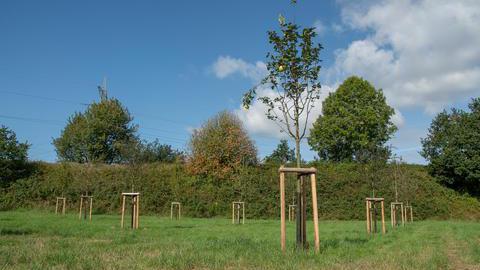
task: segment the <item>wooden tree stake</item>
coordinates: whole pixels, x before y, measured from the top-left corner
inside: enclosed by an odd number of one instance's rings
[[[176,219],[180,219],[181,217],[181,203],[179,202],[172,202],[171,205],[171,211],[170,216],[172,220],[174,216],[173,211],[174,213],[174,208],[177,208],[178,210],[176,215],[175,216]]]
[[[232,203],[232,224],[236,224],[234,223],[240,224],[240,215],[242,216],[242,224],[245,224],[245,206],[244,202],[238,202],[238,201]],[[240,214],[240,210],[241,208],[242,210],[242,214]]]
[[[373,228],[372,225],[374,223],[376,224],[376,217],[372,216],[371,209],[374,207],[375,203],[380,203],[381,211],[382,231],[383,234],[387,233],[386,232],[385,226],[384,205],[384,198],[367,198],[365,199],[366,203],[366,215],[367,231],[370,235],[372,233],[376,233],[376,225]]]
[[[397,209],[400,208],[400,215],[402,226],[406,225],[405,224],[404,206],[402,202],[392,202],[391,205],[391,223],[392,227],[396,227],[398,225],[397,222]]]
[[[58,214],[59,205],[59,201],[63,202],[62,203],[62,215],[65,215],[66,207],[66,198],[64,197],[56,197],[56,205],[55,214]]]
[[[131,228],[134,229],[138,229],[139,227],[139,215],[140,205],[139,203],[140,193],[136,193],[132,192],[128,193],[122,193],[122,199],[121,220],[121,228],[124,228],[124,218],[125,212],[126,196],[131,197],[131,204],[132,208],[131,213]]]
[[[282,251],[286,251],[286,227],[285,212],[286,208],[285,197],[285,173],[296,173],[302,180],[304,176],[310,176],[311,182],[312,202],[313,222],[314,228],[314,232],[315,252],[319,251],[320,242],[319,239],[318,216],[317,196],[316,183],[316,174],[317,170],[314,168],[288,168],[281,166],[279,170],[280,176],[280,189],[281,227],[281,247]],[[306,211],[305,206],[302,211]],[[300,188],[304,188],[303,184]],[[300,199],[298,203],[301,203]],[[302,226],[306,224],[302,224]]]
[[[80,198],[79,217],[79,219],[81,219],[82,213],[82,208],[84,211],[84,219],[88,218],[87,217],[87,209],[89,213],[89,221],[93,220],[92,219],[92,212],[93,196],[83,195],[81,195]],[[87,202],[88,203],[88,207],[87,205],[84,206],[84,202]]]

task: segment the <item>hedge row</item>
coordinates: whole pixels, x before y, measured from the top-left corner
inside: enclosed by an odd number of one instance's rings
[[[270,218],[279,217],[278,166],[248,167],[224,180],[207,177],[190,176],[186,173],[182,164],[149,164],[138,166],[108,165],[85,165],[69,163],[55,164],[37,163],[37,173],[28,178],[19,180],[3,190],[0,196],[0,209],[31,208],[41,208],[53,210],[56,196],[66,196],[69,211],[74,211],[78,208],[80,194],[88,191],[94,198],[94,213],[119,213],[121,192],[134,190],[141,193],[141,201],[142,213],[154,215],[168,215],[171,201],[180,201],[186,215],[196,217],[230,216],[232,201],[245,201],[247,218]],[[363,219],[365,212],[364,198],[372,195],[371,177],[376,179],[375,190],[376,196],[385,198],[387,205],[387,218],[389,214],[389,203],[395,199],[394,182],[395,168],[387,166],[379,170],[372,176],[364,166],[356,164],[316,164],[318,171],[318,191],[319,213],[321,219]],[[479,220],[480,216],[480,202],[476,199],[460,195],[438,184],[430,177],[422,166],[410,165],[403,165],[401,169],[402,175],[398,188],[400,201],[408,201],[413,205],[416,219],[434,218],[441,219],[454,218]],[[289,176],[287,183],[287,196],[288,203],[294,202],[295,176]]]

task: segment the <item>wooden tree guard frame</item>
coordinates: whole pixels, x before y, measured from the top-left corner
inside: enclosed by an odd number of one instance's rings
[[[181,217],[181,203],[179,202],[172,202],[171,205],[170,217],[172,220],[174,216],[173,213],[175,206],[178,206],[176,207],[178,210],[176,216],[175,214],[176,219],[180,219]]]
[[[132,214],[131,223],[131,228],[134,229],[138,229],[139,225],[139,212],[140,207],[139,203],[140,193],[136,193],[130,192],[131,193],[126,192],[122,194],[122,199],[121,220],[121,228],[124,228],[125,205],[126,201],[126,197],[131,197],[131,203],[132,207],[131,216]]]
[[[366,215],[367,231],[369,234],[374,233],[376,233],[376,222],[377,224],[376,215],[376,210],[372,214],[371,210],[374,209],[376,203],[380,203],[381,207],[381,212],[382,230],[382,234],[386,234],[385,221],[384,200],[384,198],[367,198],[365,199],[366,203]],[[372,222],[373,224],[375,226],[372,226]]]
[[[404,208],[404,216],[405,216],[404,218],[405,222],[409,222],[413,223],[413,209],[411,205],[406,205]],[[408,216],[408,212],[410,212],[409,214],[411,215],[409,215]],[[410,221],[409,220],[409,216],[410,216]],[[409,211],[407,210],[411,210]]]
[[[288,206],[288,214],[289,212],[288,220],[291,222],[295,220],[296,216],[296,205],[294,204],[292,204]]]
[[[295,173],[299,176],[310,176],[311,182],[312,203],[313,213],[314,234],[315,248],[315,252],[318,252],[320,246],[319,239],[318,216],[317,198],[316,183],[316,176],[317,170],[314,168],[289,168],[281,166],[279,169],[280,177],[280,193],[281,215],[281,247],[282,251],[286,251],[286,229],[285,212],[286,208],[285,197],[285,173]]]
[[[58,214],[59,201],[60,201],[64,202],[62,204],[62,215],[65,215],[66,205],[66,198],[64,197],[56,197],[56,203],[55,214]]]
[[[93,200],[93,196],[83,195],[81,195],[80,198],[79,217],[80,220],[82,217],[82,210],[84,202],[84,199],[88,201],[89,217],[89,221],[92,221],[92,210]],[[87,203],[85,203],[84,212],[84,219],[87,219]]]
[[[236,201],[237,202],[232,202],[232,224],[240,224],[240,209],[242,209],[242,215],[241,213],[242,219],[242,224],[245,224],[245,204],[244,202]]]
[[[397,211],[399,207],[401,211],[401,218],[402,226],[406,225],[405,224],[404,207],[402,202],[392,202],[391,205],[391,223],[392,227],[396,227],[397,225]]]

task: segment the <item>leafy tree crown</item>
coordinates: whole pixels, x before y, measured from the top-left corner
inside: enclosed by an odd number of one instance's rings
[[[449,113],[445,110],[437,115],[431,123],[427,137],[422,139],[422,149],[421,154],[429,163],[428,167],[431,174],[437,178],[440,182],[449,187],[461,192],[465,192],[475,196],[480,196],[480,98],[475,98],[469,105],[470,112],[453,108]]]
[[[137,144],[138,140],[136,134],[137,126],[131,123],[133,118],[125,107],[116,99],[105,99],[100,102],[91,104],[84,113],[75,113],[68,121],[67,125],[59,138],[54,139],[53,143],[56,148],[57,154],[60,160],[84,163],[88,162],[113,163],[123,163],[129,160],[129,154],[131,154],[132,145]]]
[[[190,154],[187,165],[190,172],[194,174],[213,175],[224,179],[228,174],[236,171],[243,166],[256,164],[257,160],[257,151],[252,140],[250,139],[241,122],[237,116],[227,111],[222,111],[202,125],[202,127],[194,131],[189,141]]]
[[[358,161],[363,162],[384,157],[388,158],[390,148],[385,145],[397,129],[393,123],[391,118],[394,114],[394,109],[388,105],[381,89],[375,89],[369,82],[358,77],[353,76],[345,80],[334,93],[330,93],[323,103],[322,114],[314,123],[310,133],[309,142],[312,149],[318,153],[320,159],[336,161]]]

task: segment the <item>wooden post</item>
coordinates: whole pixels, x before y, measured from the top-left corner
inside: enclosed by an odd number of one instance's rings
[[[316,178],[315,174],[311,174],[311,187],[312,199],[313,215],[314,231],[315,251],[316,252],[320,251],[319,250],[319,237],[318,216],[317,196],[316,183]]]
[[[93,201],[93,197],[90,197],[90,203],[89,216],[89,220],[92,221],[92,209]]]
[[[81,219],[82,210],[83,200],[83,196],[80,197],[80,202],[79,215],[79,219]]]
[[[370,203],[368,199],[366,199],[366,217],[367,231],[370,235],[371,232],[370,225],[370,211],[369,206],[370,208]]]
[[[288,213],[289,217],[289,222],[294,221],[295,217],[296,205],[292,205],[294,204],[290,205],[289,204],[289,209]]]
[[[65,215],[66,205],[66,198],[63,198],[63,205],[62,214]]]
[[[306,196],[305,187],[306,183],[304,175],[300,175],[301,191],[302,196],[301,197],[301,243],[304,249],[308,248],[308,246],[306,234],[306,219],[307,215],[306,210]]]
[[[58,196],[56,199],[56,205],[55,214],[58,214]]]
[[[390,205],[391,220],[391,226],[394,227],[393,214],[393,205]]]
[[[411,221],[413,224],[413,208],[414,207],[410,206],[410,215]]]
[[[139,227],[139,215],[140,207],[139,200],[140,196],[138,194],[136,197],[136,209],[135,228],[138,229]]]
[[[124,222],[125,206],[125,202],[126,196],[124,195],[122,195],[122,203],[121,218],[121,228],[125,227],[124,226]]]
[[[384,206],[384,202],[382,199],[381,204],[381,210],[382,226],[382,233],[384,234],[386,233],[385,222]]]
[[[284,172],[280,172],[280,194],[281,214],[281,248],[284,253],[286,249],[286,233],[285,214],[285,176]]]
[[[173,219],[174,213],[173,214],[175,206],[177,206],[178,211],[175,215],[176,219],[180,219],[181,217],[181,203],[177,202],[172,202],[171,205],[171,209],[170,218]]]
[[[242,224],[245,224],[245,205],[243,201],[242,206]]]
[[[232,202],[232,224],[235,224],[235,202]]]
[[[135,224],[136,210],[136,200],[135,196],[132,196],[131,203],[132,211],[131,215],[132,214],[131,224],[131,228],[135,228]]]
[[[402,222],[402,226],[405,226],[404,211],[403,202],[401,205],[401,210]]]
[[[391,226],[395,227],[397,225],[396,220],[396,207],[394,204],[392,207],[393,211],[392,209],[393,217],[392,221],[393,219],[393,225]]]

